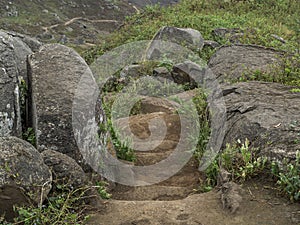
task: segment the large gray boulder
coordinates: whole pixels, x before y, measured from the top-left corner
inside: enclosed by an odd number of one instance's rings
[[[52,175],[48,167],[44,163],[43,159],[39,152],[30,144],[16,137],[0,137],[0,215],[5,214],[5,217],[10,220],[15,215],[13,211],[13,205],[22,205],[32,203],[38,204],[43,202],[43,201],[47,196],[51,188]]]
[[[26,36],[10,32],[0,30],[0,100],[1,98],[0,107],[0,136],[10,136],[8,135],[21,136],[21,125],[20,106],[19,99],[20,95],[19,84],[20,80],[24,80],[25,84],[27,80],[27,73],[26,62],[27,56],[37,49],[39,42]]]
[[[94,120],[98,116],[94,114],[95,104],[93,109],[88,106],[90,98],[99,98],[93,93],[97,90],[93,84],[93,75],[85,61],[72,49],[62,45],[56,44],[49,44],[40,48],[39,52],[32,55],[28,58],[30,71],[29,78],[32,88],[31,98],[30,103],[33,120],[31,122],[36,134],[37,148],[40,152],[47,150],[54,150],[66,154],[72,158],[82,166],[86,165],[83,159],[82,154],[77,145],[73,131],[72,120],[73,113],[77,116],[76,121],[83,124],[83,128],[89,119]],[[78,90],[80,93],[76,103],[77,113],[73,112],[73,102]],[[80,139],[82,130],[77,130],[78,140]],[[79,83],[81,89],[77,90]],[[98,109],[101,106],[97,105]]]
[[[233,45],[231,46],[224,46],[218,49],[209,61],[208,66],[214,73],[217,79],[221,82],[227,81],[236,80],[244,76],[250,76],[254,72],[259,71],[263,73],[270,71],[275,68],[273,67],[279,65],[283,55],[284,54],[273,49],[260,46],[250,45]]]
[[[300,93],[293,93],[291,87],[275,83],[259,82],[249,82],[245,83],[240,83],[222,86],[227,109],[227,129],[224,141],[224,145],[227,143],[234,143],[239,139],[243,142],[247,137],[253,146],[259,147],[262,151],[261,154],[280,161],[286,157],[291,159],[295,158],[296,151],[300,149]]]

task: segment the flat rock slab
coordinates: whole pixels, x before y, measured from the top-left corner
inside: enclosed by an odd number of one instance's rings
[[[74,137],[72,125],[72,109],[75,92],[82,76],[86,74],[92,77],[92,74],[84,60],[73,50],[67,47],[57,44],[44,45],[37,53],[30,56],[29,61],[30,72],[29,77],[31,81],[31,87],[32,94],[31,105],[33,116],[32,124],[35,129],[37,140],[37,147],[39,151],[48,150],[54,150],[67,155],[76,160],[77,163],[82,164],[82,156],[78,148]],[[90,86],[86,86],[85,89],[89,90]]]
[[[293,87],[285,86],[277,83],[257,82],[249,82],[245,83],[239,83],[231,85],[224,85],[222,88],[225,95],[225,99],[227,110],[227,129],[224,141],[223,143],[235,143],[239,138],[242,142],[247,137],[253,145],[259,147],[264,155],[281,160],[285,157],[291,158],[295,158],[296,151],[300,149],[300,93],[295,93],[291,92]]]
[[[237,80],[244,75],[251,75],[251,72],[257,71],[266,72],[271,70],[275,66],[279,64],[283,53],[277,51],[273,49],[260,46],[250,45],[233,45],[231,46],[224,46],[218,49],[209,61],[208,66],[214,73],[217,79],[221,82],[233,80]]]
[[[47,196],[51,188],[52,176],[51,172],[44,162],[42,157],[38,151],[29,143],[16,137],[0,137],[0,215],[6,214],[6,218],[10,220],[15,216],[13,209],[13,205],[19,205],[28,204],[31,202],[37,204],[43,201]]]
[[[28,37],[14,33],[3,31],[0,30],[0,100],[1,98],[0,107],[0,136],[20,136],[22,127],[21,126],[20,104],[19,99],[20,95],[19,84],[19,80],[23,79],[26,83],[27,77],[27,71],[26,64],[27,56],[35,50],[35,46],[40,43]]]

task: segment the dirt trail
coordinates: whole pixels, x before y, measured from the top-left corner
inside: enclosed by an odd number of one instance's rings
[[[88,224],[92,225],[147,225],[151,224],[156,225],[171,225],[175,224],[186,225],[209,225],[226,224],[230,225],[234,224],[243,225],[289,225],[300,224],[300,204],[292,204],[284,198],[279,196],[277,191],[272,188],[273,183],[269,183],[264,180],[252,180],[242,186],[242,193],[243,200],[238,210],[233,214],[223,208],[220,198],[220,194],[217,189],[207,193],[195,194],[195,188],[197,188],[202,177],[198,170],[198,166],[196,160],[190,160],[182,170],[172,177],[158,184],[149,186],[133,187],[121,185],[117,184],[113,192],[113,199],[106,201],[104,207],[92,215]],[[118,123],[124,132],[132,132],[140,138],[146,138],[151,134],[147,123],[154,118],[162,118],[168,126],[164,141],[151,151],[136,152],[137,161],[135,165],[152,165],[166,158],[174,149],[178,141],[180,128],[179,117],[171,111],[162,110],[161,102],[155,102],[155,99],[150,99],[149,104],[143,109],[145,114],[131,116],[129,126],[124,122],[126,119],[119,119]],[[155,140],[143,147],[150,147],[156,145]],[[160,105],[155,113],[155,104]],[[150,113],[145,112],[146,108]]]

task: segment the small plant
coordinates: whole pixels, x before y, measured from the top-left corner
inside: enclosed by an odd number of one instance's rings
[[[99,194],[102,199],[109,199],[113,196],[111,194],[107,192],[106,186],[109,185],[105,182],[101,181],[97,181],[96,183],[96,187]]]
[[[292,201],[296,201],[300,200],[300,153],[298,150],[296,153],[296,158],[294,162],[286,163],[283,164],[283,166],[279,166],[278,163],[272,163],[271,171],[273,175],[277,178],[277,183],[282,191],[289,196],[290,200]]]
[[[107,122],[108,129],[110,133],[111,141],[116,151],[117,157],[120,159],[133,162],[136,160],[136,157],[133,149],[129,147],[130,145],[130,140],[119,140],[119,135],[118,135],[113,127],[112,123],[110,119],[108,119]]]
[[[206,176],[206,180],[201,186],[200,190],[208,191],[217,185],[217,180],[219,171],[221,167],[228,171],[231,175],[232,180],[240,182],[243,182],[249,178],[253,177],[263,172],[266,167],[267,163],[267,157],[258,157],[258,149],[254,148],[250,148],[248,139],[247,138],[243,144],[239,139],[236,144],[231,145],[227,143],[225,150],[222,151],[205,171]]]
[[[26,132],[24,132],[22,136],[23,136],[23,139],[30,143],[34,146],[36,146],[36,138],[35,133],[33,128],[29,127],[30,128],[27,128]]]
[[[260,173],[264,170],[267,162],[267,157],[258,157],[258,149],[249,147],[249,142],[247,138],[243,144],[239,139],[236,144],[232,145],[228,144],[226,145],[226,149],[221,153],[220,158],[220,165],[225,169],[232,174],[233,180],[244,181],[248,178],[255,176]]]

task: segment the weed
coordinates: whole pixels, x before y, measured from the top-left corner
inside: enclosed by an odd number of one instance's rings
[[[248,139],[247,138],[243,144],[239,139],[234,145],[227,144],[225,149],[219,154],[209,167],[205,170],[206,177],[205,181],[200,189],[203,190],[207,189],[208,190],[214,187],[217,183],[217,179],[220,168],[223,168],[231,174],[231,178],[235,181],[242,182],[259,174],[263,172],[267,165],[267,157],[258,157],[259,150],[255,148],[250,148]]]
[[[277,183],[279,186],[282,192],[289,196],[290,200],[292,201],[296,200],[296,201],[300,200],[300,153],[298,150],[296,153],[296,158],[294,162],[286,163],[286,162],[281,166],[280,167],[278,163],[273,162],[272,164],[271,171],[273,175],[277,178]]]
[[[33,128],[29,127],[30,128],[27,128],[26,132],[24,132],[22,136],[23,136],[23,139],[30,143],[34,146],[36,146],[36,138],[35,133]]]
[[[99,194],[102,199],[110,199],[112,195],[111,194],[107,192],[106,186],[109,185],[105,182],[101,181],[97,181],[96,183],[96,187]]]

